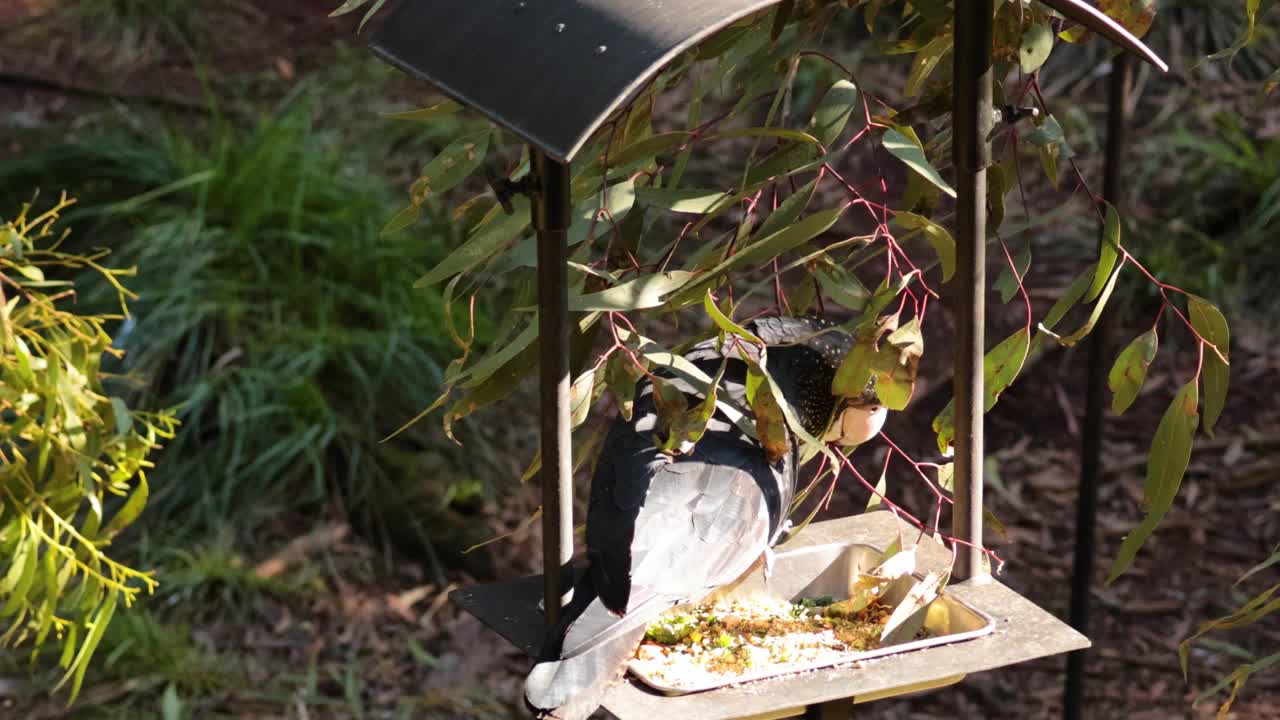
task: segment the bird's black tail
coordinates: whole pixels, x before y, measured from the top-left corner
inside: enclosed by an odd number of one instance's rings
[[[552,641],[560,647],[554,652],[544,651],[544,657],[533,669],[526,680],[525,700],[537,717],[559,720],[585,720],[599,707],[607,690],[625,671],[628,660],[643,638],[648,623],[672,603],[655,595],[635,604],[621,617],[614,614],[592,593],[590,602],[581,613],[569,623],[562,642]],[[579,593],[591,590],[589,583],[581,584],[575,590],[575,605],[585,600]]]

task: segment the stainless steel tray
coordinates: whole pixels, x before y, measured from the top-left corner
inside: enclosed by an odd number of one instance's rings
[[[771,578],[765,579],[762,572],[756,570],[733,586],[717,592],[717,596],[744,597],[764,595],[795,601],[804,597],[830,596],[837,600],[847,598],[850,581],[859,575],[867,573],[879,564],[882,551],[869,545],[852,543],[804,547],[778,553]],[[674,686],[648,675],[634,662],[629,669],[634,676],[649,687],[668,695],[683,695],[778,676],[855,663],[879,657],[968,640],[992,633],[996,625],[991,617],[951,595],[944,589],[928,607],[924,626],[930,637],[864,651],[844,653],[840,658],[767,668],[709,683]],[[892,608],[901,603],[919,575],[903,576],[888,586],[881,597]]]

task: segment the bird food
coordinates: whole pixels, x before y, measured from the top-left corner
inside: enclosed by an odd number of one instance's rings
[[[763,596],[745,598],[725,597],[698,606],[670,611],[651,624],[630,668],[647,679],[669,688],[690,690],[738,681],[763,674],[773,675],[847,662],[881,646],[881,636],[895,608],[875,598],[868,602],[836,601],[831,597],[804,598],[795,602]],[[917,637],[925,637],[926,631],[921,629]]]

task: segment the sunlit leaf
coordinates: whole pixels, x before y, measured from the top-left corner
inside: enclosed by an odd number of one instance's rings
[[[986,353],[984,357],[984,412],[988,412],[994,407],[1003,391],[1007,389],[1017,377],[1025,361],[1029,348],[1029,332],[1025,327],[1020,329]],[[932,421],[932,428],[936,435],[939,451],[946,454],[955,437],[954,402],[953,398]]]
[[[1090,316],[1082,326],[1072,333],[1066,336],[1057,336],[1042,325],[1040,329],[1058,341],[1061,345],[1069,347],[1074,345],[1090,333],[1100,317],[1115,287],[1121,268],[1115,268],[1096,301]]]
[[[624,420],[631,420],[633,411],[636,383],[644,374],[644,369],[637,365],[630,355],[621,351],[612,353],[606,365],[606,383],[616,398],[620,414]],[[636,358],[642,363],[648,363],[642,358]]]
[[[1137,553],[1172,506],[1189,462],[1195,432],[1199,420],[1197,383],[1193,381],[1183,386],[1164,413],[1153,440],[1149,455],[1144,490],[1144,503],[1145,517],[1123,540],[1108,576],[1109,584],[1129,569],[1136,558]]]
[[[1224,358],[1229,359],[1230,336],[1228,323],[1219,309],[1202,298],[1193,295],[1188,298],[1190,321],[1197,332],[1214,347],[1205,349],[1202,370],[1202,380],[1204,384],[1204,430],[1212,437],[1214,428],[1225,406],[1230,370]]]
[[[587,295],[571,296],[569,300],[569,310],[574,311],[600,310],[605,311],[624,311],[650,308],[660,306],[668,294],[683,286],[693,277],[692,273],[681,271],[672,271],[646,275],[605,290]]]
[[[715,413],[719,385],[722,379],[727,366],[727,359],[721,363],[716,375],[712,379],[709,389],[700,403],[675,419],[666,438],[660,447],[664,452],[680,454],[689,454],[703,435],[710,420]]]
[[[133,523],[144,508],[149,496],[149,488],[145,476],[139,474],[136,487],[125,502],[106,525],[102,528],[100,537],[108,540]]]
[[[704,297],[704,308],[719,329],[729,334],[738,336],[754,343],[764,344],[759,338],[734,321],[716,305],[709,289]]]
[[[840,137],[854,109],[860,106],[858,88],[847,79],[841,79],[828,89],[815,111],[810,126],[811,135],[824,147],[829,148]]]
[[[636,192],[637,200],[643,205],[661,208],[675,212],[701,214],[706,213],[725,197],[725,193],[713,190],[691,189],[676,189],[641,187]]]
[[[919,95],[927,81],[942,60],[952,49],[954,43],[950,33],[940,33],[916,52],[904,89],[904,96],[913,97]]]
[[[1100,250],[1099,260],[1096,265],[1093,280],[1083,299],[1087,302],[1092,302],[1103,290],[1119,257],[1121,228],[1119,216],[1112,204],[1106,203],[1105,225]]]
[[[921,232],[931,244],[941,263],[944,282],[950,280],[955,270],[955,241],[946,229],[927,218],[908,212],[897,212],[894,217],[895,221],[904,229]]]
[[[505,244],[511,242],[528,228],[530,222],[529,209],[529,200],[522,195],[513,199],[514,212],[510,215],[502,214],[498,215],[495,220],[481,227],[430,271],[415,282],[414,286],[420,288],[434,284],[473,267],[483,261]]]
[[[1144,384],[1148,369],[1158,351],[1158,336],[1154,328],[1139,336],[1128,345],[1118,357],[1109,374],[1108,384],[1113,394],[1112,410],[1117,414],[1121,414],[1133,403]]]
[[[1045,23],[1034,23],[1027,28],[1022,36],[1018,54],[1020,67],[1023,73],[1030,74],[1039,69],[1048,58],[1052,51],[1054,36],[1053,31]]]
[[[1137,38],[1141,38],[1145,36],[1151,26],[1156,14],[1156,0],[1098,0],[1098,9],[1113,19]]]
[[[891,129],[885,132],[883,139],[883,144],[886,150],[906,164],[913,170],[952,197],[956,197],[956,192],[941,176],[925,157],[923,147],[897,130]]]
[[[923,626],[927,615],[928,607],[938,595],[938,590],[944,578],[939,573],[931,571],[913,585],[901,602],[896,606],[886,622],[881,634],[881,645],[888,646],[912,641]]]

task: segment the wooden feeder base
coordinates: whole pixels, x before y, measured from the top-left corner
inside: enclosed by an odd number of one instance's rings
[[[661,695],[628,677],[609,692],[603,705],[620,720],[651,720],[662,717],[686,720],[773,719],[801,716],[808,709],[839,701],[861,703],[952,685],[969,674],[1090,647],[1088,639],[1057,618],[993,579],[985,577],[946,587],[945,592],[991,617],[996,625],[993,633],[966,641],[909,651],[858,663],[781,676],[698,693],[676,696]],[[542,591],[541,575],[517,580],[465,588],[452,592],[451,599],[527,654],[533,655],[542,643],[544,622],[539,607]],[[859,543],[883,548],[899,538],[899,524],[892,512],[880,511],[813,524],[778,548],[779,554],[820,545]],[[951,554],[928,539],[919,546],[917,570],[947,570]],[[905,545],[919,533],[905,524],[900,528]]]

